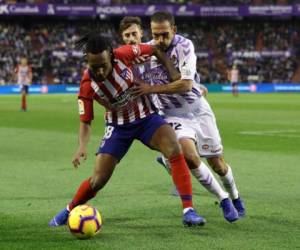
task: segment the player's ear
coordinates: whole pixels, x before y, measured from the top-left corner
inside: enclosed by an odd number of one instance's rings
[[[177,33],[177,26],[174,25],[173,28],[173,32],[176,33]]]

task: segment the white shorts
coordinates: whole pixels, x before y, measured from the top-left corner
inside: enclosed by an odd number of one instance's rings
[[[185,114],[181,113],[182,114],[175,115],[174,110],[172,110],[172,115],[165,114],[165,120],[172,125],[177,135],[177,139],[187,138],[192,139],[196,142],[199,154],[203,157],[208,158],[215,156],[223,155],[223,148],[222,144],[221,139],[214,114],[210,106],[204,97],[200,97],[198,104],[198,108],[191,112]]]

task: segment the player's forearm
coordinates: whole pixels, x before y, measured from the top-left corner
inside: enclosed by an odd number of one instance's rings
[[[190,80],[178,80],[171,83],[162,85],[153,85],[151,88],[151,93],[155,93],[159,94],[159,93],[163,94],[167,94],[182,93],[189,91],[192,89],[192,81]]]
[[[180,72],[176,69],[174,65],[169,58],[168,59],[164,52],[161,51],[155,47],[154,46],[153,53],[166,69],[171,80],[172,81],[180,80],[181,76]]]
[[[79,145],[80,147],[85,148],[87,145],[88,144],[91,132],[91,124],[87,122],[82,122],[81,120],[80,124],[79,133]]]

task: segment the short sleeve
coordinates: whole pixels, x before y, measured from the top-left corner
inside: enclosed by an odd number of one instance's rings
[[[128,45],[122,46],[114,50],[114,53],[117,59],[119,59],[123,61],[125,61],[130,64],[133,64],[131,63],[140,56],[145,55],[151,56],[153,53],[153,49],[152,45],[146,44],[139,44],[137,45]]]
[[[179,62],[179,70],[181,74],[181,79],[188,80],[194,80],[197,73],[196,68],[197,58],[194,50],[194,46],[192,42],[188,39],[183,45],[185,46],[180,45],[178,46]]]
[[[93,106],[93,102],[94,92],[91,86],[91,84],[90,80],[86,79],[83,78],[80,84],[80,89],[78,95],[78,106],[79,110],[80,120],[84,122],[88,122],[92,121],[94,117]]]

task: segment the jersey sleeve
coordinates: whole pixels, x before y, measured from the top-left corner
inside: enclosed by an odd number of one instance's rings
[[[78,95],[78,104],[80,119],[83,122],[90,122],[94,119],[93,105],[94,91],[91,86],[91,81],[85,77],[83,77],[82,81],[81,79],[80,87]]]
[[[146,44],[140,44],[136,45],[128,45],[122,46],[114,50],[115,57],[120,60],[125,61],[129,64],[132,64],[137,59],[141,56],[145,56],[146,55],[151,56],[153,53],[153,49],[152,45]]]
[[[196,68],[197,58],[195,52],[193,43],[189,40],[188,40],[182,44],[184,45],[178,45],[179,63],[179,70],[181,74],[181,79],[188,80],[194,80],[197,73]]]

